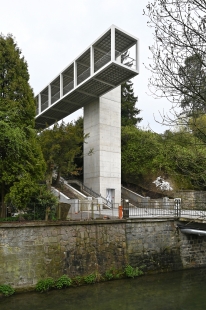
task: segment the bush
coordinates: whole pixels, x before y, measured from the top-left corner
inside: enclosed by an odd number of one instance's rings
[[[19,221],[19,217],[9,217],[5,218],[0,218],[0,222],[12,222]]]
[[[60,277],[56,282],[55,287],[59,289],[61,289],[65,287],[65,288],[71,286],[72,284],[72,279],[67,276],[68,275],[64,275]]]
[[[107,280],[118,279],[123,277],[124,273],[123,274],[122,270],[119,270],[112,268],[111,269],[105,272],[105,279]]]
[[[128,265],[125,267],[125,275],[130,278],[133,278],[138,276],[143,275],[143,271],[141,270],[137,267],[133,268],[132,266]]]
[[[0,293],[4,294],[3,295],[7,297],[12,295],[16,292],[15,291],[10,285],[0,285]]]
[[[82,283],[84,279],[82,277],[78,276],[77,275],[74,279],[73,277],[73,284],[77,285],[75,286],[80,286]]]
[[[96,273],[92,273],[89,275],[84,277],[84,281],[88,284],[92,284],[96,282],[100,282],[99,281],[101,277],[101,275],[99,273],[95,272]]]
[[[38,283],[36,285],[36,290],[40,292],[45,292],[49,290],[55,286],[55,282],[53,278],[48,278],[38,281]]]

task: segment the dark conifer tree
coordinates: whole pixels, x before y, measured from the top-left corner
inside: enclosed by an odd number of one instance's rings
[[[39,181],[44,175],[44,169],[45,165],[40,147],[37,142],[36,132],[34,128],[35,106],[35,102],[32,89],[29,84],[29,76],[27,64],[21,54],[21,52],[11,35],[6,36],[0,35],[0,217],[6,217],[6,208],[5,201],[13,201],[18,208],[24,208],[29,198]]]
[[[127,81],[121,85],[121,125],[124,126],[129,126],[134,125],[134,126],[142,120],[142,118],[136,116],[140,114],[140,110],[136,108],[136,104],[138,99],[138,97],[134,95],[133,84],[130,79],[129,81]],[[128,52],[125,52],[122,56],[122,62],[128,65],[128,66],[132,66],[132,60],[131,62],[129,56]]]

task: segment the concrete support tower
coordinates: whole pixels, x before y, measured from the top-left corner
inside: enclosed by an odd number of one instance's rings
[[[53,124],[84,106],[84,132],[89,133],[90,137],[84,147],[84,182],[86,186],[93,189],[96,193],[100,194],[110,202],[118,205],[121,201],[121,94],[120,85],[124,82],[134,77],[139,74],[138,55],[138,39],[119,28],[113,25],[108,29],[50,82],[36,97],[36,116],[35,123],[37,129],[42,129]],[[122,56],[126,51],[130,56],[125,63]],[[90,149],[94,149],[92,156],[87,155]]]
[[[84,144],[84,184],[103,196],[111,203],[119,204],[121,201],[121,86],[118,86],[101,97],[97,100],[88,104],[88,105],[84,107],[84,133],[89,133],[89,137],[86,144]],[[93,149],[93,154],[89,156],[88,154],[90,149]]]

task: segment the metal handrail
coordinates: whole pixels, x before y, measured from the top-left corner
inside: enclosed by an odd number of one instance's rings
[[[51,104],[52,104],[59,99],[60,99],[60,91],[59,91],[51,97]]]
[[[90,67],[88,68],[82,73],[78,76],[77,77],[77,84],[79,84],[84,81],[84,80],[90,76]]]
[[[101,68],[111,60],[111,52],[109,52],[107,53],[97,61],[94,63],[94,70],[95,72]]]
[[[47,101],[41,104],[41,112],[47,108],[48,106],[48,99]]]
[[[64,86],[63,89],[63,93],[64,95],[68,92],[73,89],[74,85],[74,81],[71,81],[71,82]]]
[[[90,188],[89,188],[85,185],[82,183],[82,189],[84,190],[95,198],[99,198],[100,197],[102,199],[103,203],[104,204],[109,208],[111,209],[112,207],[112,203],[105,198],[100,195],[102,194],[99,194],[94,191]]]

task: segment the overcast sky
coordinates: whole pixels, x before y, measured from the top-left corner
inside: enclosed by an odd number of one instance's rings
[[[156,132],[163,132],[167,128],[155,122],[154,117],[160,119],[158,111],[169,110],[170,104],[166,99],[156,100],[147,95],[148,91],[147,85],[150,72],[145,69],[143,63],[148,64],[150,55],[148,47],[153,44],[153,38],[151,29],[147,27],[147,19],[143,14],[143,9],[147,6],[148,0],[75,0],[60,0],[56,1],[52,0],[0,0],[1,11],[0,26],[0,31],[5,35],[9,33],[13,34],[28,64],[30,76],[30,83],[36,95],[40,91],[86,48],[108,28],[113,24],[121,28],[127,32],[139,38],[140,42],[140,75],[133,79],[135,95],[139,96],[137,106],[141,111],[140,116],[144,118],[140,125],[145,128],[149,127]],[[70,120],[75,118],[77,114],[70,116]]]

